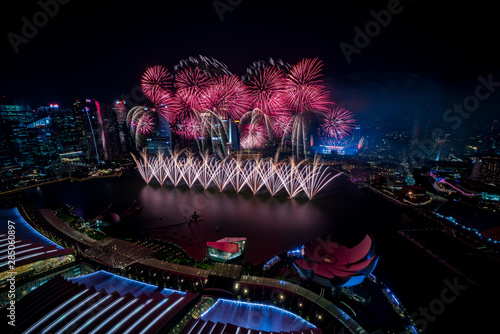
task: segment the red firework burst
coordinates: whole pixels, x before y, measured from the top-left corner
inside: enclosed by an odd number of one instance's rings
[[[203,136],[205,128],[203,124],[202,120],[195,116],[187,117],[177,124],[177,133],[182,137],[186,139],[197,139]]]
[[[251,105],[248,92],[248,88],[244,85],[240,78],[234,75],[222,75],[222,76],[215,78],[209,88],[205,92],[203,100],[203,104],[204,108],[212,111],[221,117],[235,119],[239,119],[245,112],[249,110]]]
[[[144,135],[150,134],[151,133],[155,130],[156,124],[154,117],[154,116],[148,113],[144,113],[138,120],[137,123],[137,128],[136,126],[137,131]]]
[[[269,139],[268,132],[265,125],[259,122],[253,122],[245,124],[240,126],[241,136],[240,144],[243,149],[248,149],[261,148]]]
[[[256,108],[252,111],[248,112],[244,115],[242,117],[239,123],[239,127],[241,135],[241,139],[240,143],[241,147],[245,149],[254,148],[258,148],[262,147],[265,143],[269,141],[272,129],[271,128],[272,119],[261,110]]]
[[[201,111],[202,107],[202,100],[205,92],[210,86],[210,77],[204,72],[197,68],[188,68],[180,71],[177,75],[175,81],[175,85],[177,88],[177,97],[182,100],[191,108],[197,111]]]
[[[250,97],[251,97],[254,108],[259,108],[269,115],[285,109],[285,75],[283,71],[273,66],[261,69],[252,77],[249,83]]]
[[[298,113],[312,112],[313,113],[322,113],[328,110],[328,106],[330,103],[328,99],[328,93],[323,85],[321,80],[322,62],[316,58],[312,59],[304,59],[292,67],[286,81],[286,93],[285,98],[288,105],[291,109]]]
[[[271,124],[273,135],[277,138],[281,138],[291,133],[292,131],[292,118],[293,116],[291,112],[285,111],[276,112],[271,116],[271,120],[272,120]]]
[[[159,65],[155,65],[155,66],[148,68],[142,77],[141,82],[141,86],[144,94],[155,106],[159,106],[167,103],[170,98],[170,91],[169,93],[170,81],[171,76],[167,69]]]
[[[322,132],[324,136],[336,140],[340,140],[346,138],[352,131],[356,124],[356,121],[353,114],[348,110],[344,108],[338,107],[328,111],[322,121],[321,126]]]

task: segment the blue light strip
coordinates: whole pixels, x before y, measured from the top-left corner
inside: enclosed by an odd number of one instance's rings
[[[50,250],[50,251],[38,253],[32,254],[26,256],[20,257],[16,257],[16,261],[20,261],[26,259],[27,259],[38,256],[39,255],[47,254],[48,253],[58,251],[56,250]],[[0,263],[0,267],[4,266],[4,265],[8,264],[8,260],[7,262]]]
[[[131,283],[137,286],[152,287],[156,289],[158,288],[158,286],[148,283],[146,283],[134,280],[129,278],[114,274],[108,272],[104,270],[101,270],[90,274],[84,275],[77,277],[67,279],[70,281],[75,281],[79,283],[84,281],[84,280],[92,275],[103,274],[107,276],[106,278],[109,279],[114,279],[123,280]],[[186,292],[178,290],[164,288],[164,289],[159,292],[162,292],[177,293],[181,295],[185,295],[187,293]]]
[[[32,251],[44,248],[46,246],[38,246],[40,247],[36,247],[19,251],[17,251],[17,247],[15,253],[17,259],[18,254],[19,255],[25,253],[29,251]],[[8,256],[8,254],[6,254],[2,256],[1,255],[0,260],[3,260],[7,258]]]
[[[4,221],[11,220],[16,223],[16,233],[21,239],[25,240],[30,239],[32,243],[38,242],[40,241],[48,245],[55,245],[59,249],[65,249],[40,233],[29,224],[23,217],[19,212],[18,207],[13,207],[15,208],[0,210],[0,217],[2,222]],[[28,235],[22,235],[26,233]]]
[[[141,334],[146,333],[158,320],[162,318],[176,305],[180,302],[181,302],[183,298],[180,298],[176,301],[165,310],[159,315],[145,328],[139,333]]]
[[[133,312],[128,315],[112,328],[107,334],[111,334],[117,331],[121,326],[138,312],[144,308],[150,303],[152,302],[152,299],[148,299],[144,304],[138,306]]]
[[[106,325],[112,320],[127,309],[139,301],[136,299],[132,299],[128,304],[123,307],[116,313],[115,313],[110,317],[108,317],[106,321],[102,323],[89,334],[94,334],[99,333],[100,329]]]
[[[137,321],[130,326],[123,334],[127,334],[131,332],[131,330],[137,326],[139,324],[148,316],[155,311],[164,304],[167,300],[168,299],[164,299],[155,306],[152,308],[147,312]]]
[[[276,311],[280,313],[284,313],[292,317],[300,320],[306,323],[312,327],[315,328],[317,327],[306,320],[291,312],[274,306],[263,304],[238,301],[223,299],[218,299],[216,303],[201,315],[200,318],[204,316],[221,301],[240,305],[259,306],[264,308],[268,308]]]
[[[207,313],[219,303],[219,300],[217,300],[214,304],[201,315],[200,318],[204,317]]]
[[[21,248],[32,245],[32,243],[28,243],[26,244],[21,245],[17,246],[16,244],[15,249],[16,251]],[[8,251],[10,249],[6,248],[5,250],[1,251],[0,250],[0,254]],[[18,241],[21,242],[21,240]]]
[[[81,313],[70,322],[57,332],[58,333],[65,333],[65,331],[75,323],[92,311],[101,304],[113,296],[109,295],[108,295],[104,298],[103,298],[96,303],[91,307],[87,309],[83,312]]]
[[[87,289],[86,289],[71,298],[44,317],[38,321],[27,330],[24,334],[28,334],[30,333],[36,328],[56,313],[61,309],[71,302],[78,298],[83,294],[89,290]]]
[[[111,309],[119,303],[125,298],[123,297],[121,297],[109,305],[86,322],[81,326],[72,334],[77,334],[81,332],[83,330],[89,325],[97,318],[101,315],[106,313],[107,311]]]
[[[99,291],[91,295],[77,305],[73,307],[58,318],[51,323],[50,325],[45,328],[44,329],[41,334],[46,334],[51,333],[51,329],[71,314],[82,308],[80,307],[86,304],[92,299],[99,295]]]

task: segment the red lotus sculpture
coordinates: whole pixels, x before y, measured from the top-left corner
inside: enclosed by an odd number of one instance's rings
[[[302,278],[309,278],[318,283],[323,285],[332,287],[337,286],[351,286],[359,284],[372,272],[376,265],[378,260],[378,256],[374,254],[374,244],[371,236],[366,235],[364,239],[352,249],[331,241],[314,241],[305,246],[302,251],[303,257],[295,261],[294,264]]]

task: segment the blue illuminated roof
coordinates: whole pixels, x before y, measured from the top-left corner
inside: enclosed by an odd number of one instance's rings
[[[174,293],[182,295],[186,292],[169,289],[160,289],[158,286],[137,281],[117,275],[102,270],[97,272],[75,278],[67,279],[70,281],[76,282],[79,284],[84,284],[88,289],[91,285],[98,291],[105,289],[107,293],[112,293],[116,290],[120,295],[124,295],[130,292],[134,297],[138,297],[143,294],[145,294],[149,296],[156,292],[159,292],[166,297]]]
[[[201,320],[224,323],[230,323],[234,325],[251,329],[270,332],[295,331],[299,331],[302,329],[307,329],[316,328],[313,324],[290,312],[273,306],[254,303],[227,300],[223,299],[218,299],[216,303],[201,316]]]
[[[55,245],[59,249],[64,249],[64,248],[41,234],[26,222],[19,212],[18,207],[8,209],[0,210],[0,230],[7,234],[8,228],[8,220],[15,222],[15,237],[22,240],[31,240],[32,243],[41,242],[46,246]]]

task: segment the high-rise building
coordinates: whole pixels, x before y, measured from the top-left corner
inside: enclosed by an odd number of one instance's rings
[[[83,155],[89,162],[100,163],[104,163],[104,151],[105,143],[103,135],[103,121],[101,113],[101,108],[99,102],[91,99],[86,99],[81,101],[77,99],[73,104],[73,109],[78,126],[82,132],[83,137],[82,146]]]
[[[498,120],[494,120],[489,131],[489,136],[491,143],[491,150],[496,154],[500,154],[500,121]]]
[[[495,156],[491,156],[475,157],[473,163],[473,169],[471,175],[472,180],[480,181],[500,185],[500,156],[496,155]]]
[[[118,134],[119,141],[120,153],[127,153],[132,151],[133,147],[133,142],[131,137],[130,132],[126,123],[126,119],[127,113],[126,108],[125,101],[115,101],[114,107],[116,115]]]
[[[59,150],[52,125],[51,116],[45,113],[40,113],[39,110],[35,110],[38,111],[34,114],[41,118],[38,118],[26,127],[34,130],[36,136],[33,142],[32,151],[34,159],[34,165],[39,169],[47,171],[57,162]]]
[[[81,115],[76,115],[73,109],[69,108],[61,108],[56,103],[47,107],[45,107],[52,120],[52,127],[53,127],[56,144],[60,153],[74,152],[82,150],[84,145],[83,134],[83,127]]]
[[[118,127],[117,116],[115,108],[108,105],[100,105],[100,116],[102,120],[102,131],[101,135],[103,144],[104,158],[107,161],[115,161],[119,160],[120,156],[120,141]]]
[[[27,126],[35,120],[34,115],[29,106],[22,100],[5,97],[0,98],[0,108],[1,124],[4,140],[11,154],[13,162],[22,166],[31,166],[35,163],[32,149],[35,143],[36,137],[36,130]],[[9,160],[4,152],[3,160]]]

